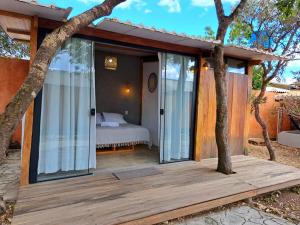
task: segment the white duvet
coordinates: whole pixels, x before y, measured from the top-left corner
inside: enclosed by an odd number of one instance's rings
[[[122,146],[138,144],[148,144],[150,148],[151,147],[151,143],[150,134],[148,129],[141,126],[136,125],[128,123],[124,124],[122,124],[121,123],[119,127],[107,127],[97,126],[96,131],[96,140],[97,148],[100,148],[114,146]]]

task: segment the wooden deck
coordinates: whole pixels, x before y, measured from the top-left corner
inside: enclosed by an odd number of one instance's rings
[[[222,205],[237,201],[275,190],[295,185],[300,184],[300,170],[277,163],[244,156],[234,156],[233,161],[235,174],[228,176],[215,172],[216,164],[216,159],[210,159],[199,162],[190,161],[157,166],[163,173],[156,175],[122,180],[118,180],[110,173],[100,173],[90,176],[47,182],[21,187],[13,221],[13,225],[69,225],[140,224],[152,224],[179,217],[195,213]]]

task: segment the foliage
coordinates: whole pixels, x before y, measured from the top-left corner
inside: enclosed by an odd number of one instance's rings
[[[205,34],[203,38],[207,40],[214,40],[216,36],[216,35],[213,29],[211,28],[213,27],[207,26],[205,28]]]
[[[300,82],[300,71],[292,71],[293,77],[294,78],[296,82]]]
[[[257,0],[248,0],[247,4],[244,11],[232,25],[230,34],[229,35],[229,41],[234,44],[252,47],[275,53],[293,58],[300,50],[300,44],[299,13],[295,13],[297,10],[297,3],[286,6],[286,2],[291,1],[300,1],[300,0],[279,0],[275,1],[271,0],[265,0],[261,1]],[[263,72],[262,71],[261,83],[265,82],[266,83],[270,82],[273,78],[282,76],[287,65],[287,60],[281,60],[272,62],[266,61],[261,64]]]
[[[291,95],[287,95],[281,98],[283,99],[281,100],[283,107],[284,111],[295,120],[298,122],[300,122],[300,96]]]
[[[262,80],[263,72],[263,68],[260,66],[257,66],[253,67],[253,73],[252,84],[252,88],[255,90],[260,90],[262,86]]]
[[[241,21],[235,21],[231,26],[231,30],[229,36],[229,40],[227,40],[231,43],[235,43],[236,42],[240,44],[241,45],[247,45],[251,37],[252,33],[251,26],[247,25],[249,24],[244,23]]]
[[[21,59],[29,58],[29,44],[16,41],[12,40],[3,30],[0,26],[0,56],[8,57],[23,58]]]
[[[257,97],[253,92],[250,96],[251,110],[250,112],[253,113],[254,111],[254,107],[253,102],[258,100],[255,98]],[[259,98],[258,104],[265,104],[267,102],[267,98],[266,96],[264,97],[260,99]]]
[[[288,17],[292,15],[292,16],[296,16],[299,12],[300,8],[300,0],[281,0],[276,3],[276,7],[282,12],[282,17],[284,18]]]

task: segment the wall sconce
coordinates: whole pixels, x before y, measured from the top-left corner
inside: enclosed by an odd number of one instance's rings
[[[129,84],[127,84],[125,85],[123,90],[124,90],[125,95],[129,95],[131,92],[131,88]]]
[[[206,62],[202,65],[204,70],[207,71],[209,68],[209,64]]]
[[[110,56],[106,56],[105,59],[104,63],[105,69],[112,70],[116,70],[117,68],[117,57]]]

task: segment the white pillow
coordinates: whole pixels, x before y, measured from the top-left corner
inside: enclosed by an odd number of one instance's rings
[[[103,121],[105,122],[101,122],[101,127],[119,127],[119,123],[115,122],[107,122]]]
[[[103,112],[104,120],[106,122],[116,122],[120,124],[124,124],[127,123],[124,119],[122,114],[114,113]]]
[[[103,115],[102,117],[101,113],[96,113],[96,125],[101,125],[101,122],[103,122]]]

